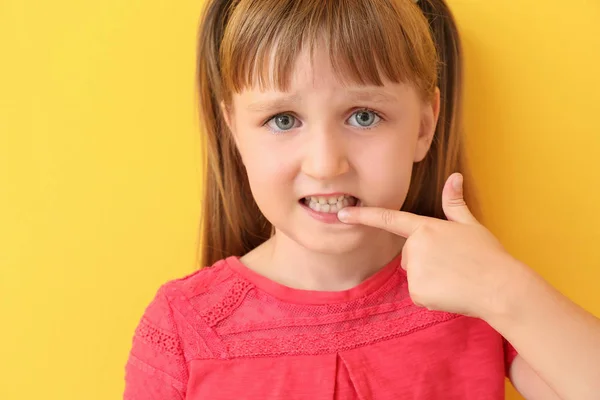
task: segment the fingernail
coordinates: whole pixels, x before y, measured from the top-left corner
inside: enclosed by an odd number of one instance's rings
[[[455,190],[460,191],[462,188],[463,179],[462,175],[458,175],[454,178],[453,182],[453,186]]]
[[[343,209],[339,211],[337,215],[339,220],[342,222],[348,222],[349,220],[350,214],[348,210],[344,209]]]

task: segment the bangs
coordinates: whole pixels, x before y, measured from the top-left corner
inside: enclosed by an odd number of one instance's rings
[[[222,86],[226,93],[239,92],[250,87],[288,91],[296,60],[302,51],[308,50],[312,61],[317,46],[325,45],[333,70],[337,72],[339,81],[345,84],[369,85],[382,86],[385,79],[397,83],[412,83],[426,94],[432,93],[437,83],[437,56],[427,20],[419,8],[410,0],[338,0],[334,1],[314,0],[240,0],[233,3],[220,51]]]

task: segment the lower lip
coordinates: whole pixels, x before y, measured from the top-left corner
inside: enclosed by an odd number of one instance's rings
[[[305,204],[304,205],[301,201],[300,205],[309,213],[309,215],[319,221],[326,223],[333,224],[338,223],[342,224],[342,222],[338,220],[337,213],[327,213],[315,211]]]

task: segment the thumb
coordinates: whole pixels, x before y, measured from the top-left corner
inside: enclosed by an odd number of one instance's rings
[[[442,202],[443,210],[448,220],[468,224],[477,223],[477,221],[468,208],[463,196],[463,176],[459,173],[453,173],[448,179],[445,184],[442,195]]]

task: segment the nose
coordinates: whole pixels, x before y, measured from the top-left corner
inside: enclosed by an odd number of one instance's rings
[[[324,127],[315,129],[307,137],[308,141],[302,165],[302,169],[303,173],[315,179],[324,181],[333,179],[348,172],[350,166],[343,134],[334,129]]]

